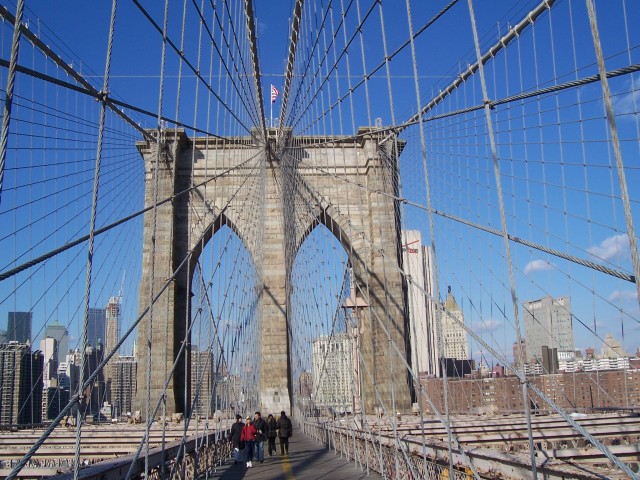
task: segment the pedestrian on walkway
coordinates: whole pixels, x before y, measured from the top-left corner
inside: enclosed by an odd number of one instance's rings
[[[266,432],[267,432],[268,448],[268,452],[270,456],[276,453],[276,448],[275,443],[277,435],[276,425],[276,421],[273,415],[269,413],[266,423],[267,427]]]
[[[255,414],[253,423],[257,431],[255,444],[254,445],[254,458],[261,463],[265,462],[264,461],[264,441],[267,437],[266,438],[267,429],[267,425],[264,419],[262,419],[260,411],[256,411]]]
[[[283,410],[279,419],[276,425],[280,442],[281,455],[288,454],[289,446],[289,439],[292,435],[292,424],[290,419],[286,415]]]
[[[242,430],[241,436],[241,440],[244,441],[246,456],[246,465],[248,468],[252,468],[252,464],[254,445],[256,438],[257,431],[255,426],[252,422],[250,417],[246,417],[246,423]]]
[[[241,451],[242,451],[244,447],[243,443],[244,443],[241,439],[242,431],[245,425],[242,421],[241,415],[237,414],[236,417],[236,422],[231,426],[229,434],[229,440],[232,444],[233,452],[234,464],[238,464],[241,460],[242,455]]]

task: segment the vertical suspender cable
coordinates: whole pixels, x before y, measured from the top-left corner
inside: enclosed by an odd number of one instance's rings
[[[81,353],[81,360],[77,395],[80,399],[83,395],[84,373],[86,363],[87,335],[90,300],[95,228],[101,161],[105,123],[106,105],[108,94],[110,66],[115,24],[117,0],[112,0],[112,7],[105,64],[105,69],[102,94],[97,145],[90,224],[87,256],[84,318],[82,334]],[[79,401],[76,418],[76,432],[74,462],[73,472],[74,480],[77,480],[79,471],[81,434],[83,414],[82,403]]]
[[[154,296],[155,273],[156,240],[157,222],[157,205],[159,185],[159,176],[160,158],[162,146],[162,112],[165,63],[166,53],[169,0],[166,0],[164,10],[163,40],[162,41],[160,82],[159,89],[157,120],[157,126],[156,149],[154,163],[154,206],[152,210],[152,233],[151,258],[151,279],[149,287],[150,299]],[[153,304],[150,305],[147,336],[147,358],[146,389],[145,420],[146,424],[145,435],[145,457],[144,468],[145,476],[148,476],[149,470],[149,440],[152,421],[149,417],[151,410],[151,376],[153,317]]]
[[[475,19],[472,0],[468,0],[469,11],[479,72],[483,98],[486,121],[492,156],[494,174],[496,185],[496,193],[498,198],[503,238],[505,247],[505,253],[509,274],[509,279],[515,326],[517,337],[518,345],[522,345],[522,338],[518,312],[518,306],[512,260],[508,235],[500,170],[495,141],[484,69]],[[532,475],[533,480],[537,478],[536,456],[532,433],[528,386],[527,382],[522,382],[523,396],[527,425]],[[523,349],[519,348],[518,367],[524,375]]]
[[[640,261],[636,239],[627,185],[615,116],[604,60],[600,39],[594,3],[593,0],[586,0],[589,19],[599,73],[607,119],[611,135],[611,142],[615,158],[621,196],[627,227],[627,233],[629,241],[638,297],[638,302],[640,299]]]
[[[452,434],[449,407],[448,379],[446,368],[443,367],[444,349],[444,341],[441,316],[442,307],[439,303],[435,308],[436,316],[436,331],[438,351],[438,368],[442,368],[443,384],[443,397],[446,422],[445,427],[447,432],[448,442],[448,455],[450,475],[453,473],[453,438]],[[431,186],[429,178],[429,170],[427,162],[426,145],[424,131],[423,118],[420,114],[419,119],[419,130],[421,145],[421,152],[423,171],[425,178],[425,189],[432,251],[433,253],[433,263],[435,271],[437,272],[437,263],[435,233],[435,225],[433,215],[431,190]],[[409,0],[406,0],[406,6],[413,68],[417,108],[420,109],[420,91],[418,78],[417,61],[413,31],[412,18]],[[437,299],[439,292],[439,274],[434,275],[434,290]],[[422,398],[418,401],[422,402]]]

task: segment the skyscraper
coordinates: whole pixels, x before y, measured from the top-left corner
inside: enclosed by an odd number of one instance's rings
[[[409,315],[411,354],[411,366],[417,372],[426,372],[427,364],[427,302],[423,291],[425,287],[424,262],[420,231],[414,230],[403,230],[402,235],[402,252],[403,268],[407,281],[407,296]]]
[[[49,387],[52,379],[57,383],[58,358],[59,359],[58,353],[59,351],[57,341],[55,338],[47,337],[40,341],[40,349],[43,355],[43,374],[42,379],[45,389]]]
[[[112,404],[113,408],[113,417],[118,418],[122,415],[133,412],[137,386],[137,366],[138,368],[137,358],[133,356],[122,356],[113,362]]]
[[[7,330],[6,339],[7,342],[14,341],[21,343],[31,343],[32,317],[32,312],[8,312]]]
[[[106,355],[114,348],[118,341],[119,309],[119,297],[112,296],[110,297],[105,309],[106,331],[105,342],[104,347]],[[117,351],[116,354],[105,367],[104,372],[106,388],[106,399],[108,402],[112,402],[112,388],[114,381],[114,371],[112,366],[114,361],[117,357]]]
[[[575,351],[572,326],[571,303],[569,297],[553,298],[548,296],[541,299],[523,302],[527,362],[532,363],[540,363],[542,359],[542,347],[546,346],[550,349],[557,349],[558,356],[562,358],[567,355],[573,355]]]
[[[443,344],[443,356],[446,358],[461,360],[467,360],[469,356],[467,333],[463,326],[464,322],[463,312],[459,307],[452,293],[450,287],[448,287],[448,292],[444,307],[445,312],[441,317]]]
[[[338,333],[330,337],[326,335],[321,335],[313,341],[312,352],[313,378],[316,405],[323,407],[330,407],[340,411],[351,411],[353,404],[353,388],[354,368],[352,350],[352,339],[348,333]]]
[[[212,397],[213,393],[214,379],[213,371],[214,367],[213,362],[213,353],[210,351],[200,351],[194,346],[191,353],[191,372],[192,396],[198,395],[196,404],[194,406],[193,414],[203,417],[207,417],[211,414],[215,404]]]
[[[88,316],[87,335],[87,343],[89,346],[96,347],[99,343],[104,345],[106,329],[106,313],[105,309],[95,308],[89,308]]]
[[[115,297],[110,297],[105,309],[106,331],[106,335],[104,344],[106,353],[111,351],[117,343],[119,338],[118,334],[119,322],[119,298],[114,296]]]
[[[104,369],[98,373],[93,382],[84,392],[85,396],[80,405],[84,414],[90,415],[98,414],[105,400],[105,390]],[[88,346],[85,352],[85,367],[83,377],[85,379],[89,378],[97,369],[104,357],[104,348],[100,342],[96,347]]]
[[[53,338],[58,342],[58,349],[57,354],[60,361],[64,360],[69,351],[69,337],[68,332],[65,325],[60,324],[56,322],[52,324],[46,326],[44,337],[48,337]]]
[[[42,407],[42,416],[44,420],[50,420],[55,418],[59,412],[62,399],[60,393],[60,389],[58,384],[59,349],[57,339],[50,337],[46,337],[40,341],[40,347],[43,357],[43,372],[42,377],[43,389],[42,394],[43,398]]]
[[[33,424],[42,423],[42,395],[43,387],[41,378],[43,367],[43,357],[40,351],[32,352],[29,344],[14,342],[0,345],[0,425]]]
[[[436,315],[433,291],[433,256],[431,247],[421,245],[421,233],[417,230],[404,230],[402,234],[403,269],[407,279],[407,298],[409,310],[410,325],[411,361],[412,367],[416,373],[425,373],[436,376],[438,369],[438,353],[436,329]]]

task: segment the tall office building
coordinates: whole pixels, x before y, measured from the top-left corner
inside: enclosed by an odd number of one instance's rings
[[[120,306],[118,297],[110,297],[105,310],[106,332],[104,346],[106,352],[110,352],[117,343],[119,338],[119,314]]]
[[[352,349],[352,337],[346,333],[338,333],[331,337],[322,335],[314,340],[312,348],[313,381],[316,405],[320,407],[329,407],[339,411],[351,411],[354,405],[353,392],[354,367]]]
[[[441,317],[443,344],[443,354],[444,358],[463,360],[469,359],[469,353],[467,333],[463,326],[464,322],[463,312],[459,307],[451,291],[451,287],[448,287],[448,292],[444,307],[445,311]]]
[[[133,356],[121,356],[113,362],[113,382],[111,387],[112,391],[112,406],[113,410],[112,414],[113,418],[118,418],[124,414],[131,413],[135,410],[134,405],[137,387],[137,371],[138,365],[137,358]]]
[[[207,417],[211,415],[215,403],[213,398],[214,376],[213,353],[210,351],[199,351],[194,345],[191,355],[191,381],[192,401],[198,395],[196,404],[194,406],[193,415],[203,417]]]
[[[521,356],[524,363],[528,362],[527,361],[527,349],[526,342],[523,338],[520,344],[517,340],[514,342],[512,347],[513,361],[513,365],[518,366]]]
[[[43,357],[40,351],[32,352],[30,345],[24,343],[13,342],[0,345],[0,425],[35,424],[42,422],[42,397],[43,385],[41,380],[43,371]]]
[[[89,346],[96,347],[99,343],[104,347],[106,328],[106,310],[98,308],[89,308],[88,316],[87,335],[87,343]]]
[[[105,389],[104,370],[100,370],[92,384],[85,389],[83,399],[80,406],[84,415],[94,415],[99,413],[105,401]],[[96,371],[98,366],[102,361],[104,357],[104,348],[100,342],[96,347],[88,346],[85,353],[85,366],[82,378],[87,379]],[[80,352],[76,351],[74,363],[80,366]]]
[[[601,358],[623,358],[627,356],[627,355],[619,341],[613,337],[612,333],[607,333],[602,345],[601,354]]]
[[[216,385],[216,409],[230,409],[241,412],[243,406],[242,397],[242,392],[241,379],[239,375],[228,375],[221,377],[219,373],[217,377],[222,380]]]
[[[80,368],[80,354],[77,349],[74,353],[69,353],[64,357],[61,358],[58,368],[58,388],[60,393],[59,402],[63,407],[65,406],[64,399],[72,398],[70,397],[77,394]],[[77,411],[77,404],[75,404],[70,411],[70,415],[75,416]]]
[[[523,302],[527,363],[542,363],[542,347],[546,346],[550,349],[557,349],[558,355],[561,359],[575,354],[572,324],[571,303],[569,297],[553,298],[548,296],[541,299]]]
[[[40,347],[43,357],[43,373],[42,380],[45,389],[49,388],[52,378],[57,385],[58,355],[58,347],[57,340],[50,337],[46,337],[40,341]]]
[[[15,341],[19,343],[31,343],[32,319],[32,312],[8,312],[7,330],[6,337],[6,342]]]
[[[422,246],[420,230],[404,230],[402,234],[403,269],[407,277],[407,298],[409,310],[410,326],[411,360],[412,368],[418,373],[437,375],[438,369],[438,347],[436,331],[436,311],[433,292],[434,278],[432,249],[428,246]]]
[[[59,401],[57,374],[58,366],[58,343],[56,339],[50,337],[46,337],[40,341],[40,347],[43,357],[43,368],[42,381],[43,385],[42,414],[42,418],[46,420],[54,418],[57,414],[52,417],[49,415],[51,405],[57,397]]]
[[[44,336],[56,339],[58,343],[58,349],[57,353],[60,360],[64,360],[66,356],[69,352],[69,337],[68,332],[65,325],[62,325],[56,322],[51,324],[46,327]]]
[[[120,306],[119,297],[110,297],[105,309],[105,317],[106,327],[104,347],[105,355],[109,353],[114,348],[118,341],[119,337],[119,312]],[[112,389],[114,382],[114,376],[113,363],[115,358],[117,358],[117,352],[105,367],[104,372],[106,389],[105,393],[107,402],[112,403]]]

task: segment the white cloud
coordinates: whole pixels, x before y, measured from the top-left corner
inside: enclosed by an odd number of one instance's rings
[[[599,245],[588,248],[589,254],[600,259],[605,260],[628,258],[630,257],[630,252],[629,239],[627,234],[620,234],[609,237],[602,241]]]
[[[472,322],[471,328],[476,332],[483,331],[488,332],[492,332],[502,327],[502,322],[495,319],[490,318],[483,321],[478,321]]]
[[[539,259],[530,262],[525,266],[524,270],[524,274],[527,274],[538,271],[544,271],[551,270],[551,265],[549,262]]]
[[[613,97],[612,101],[615,114],[619,115],[636,113],[640,107],[640,76],[631,76],[629,80],[625,84],[625,92],[617,96]]]
[[[633,301],[637,300],[638,296],[637,291],[633,290],[616,290],[609,295],[608,300],[612,302],[622,301],[620,302],[629,301]]]

